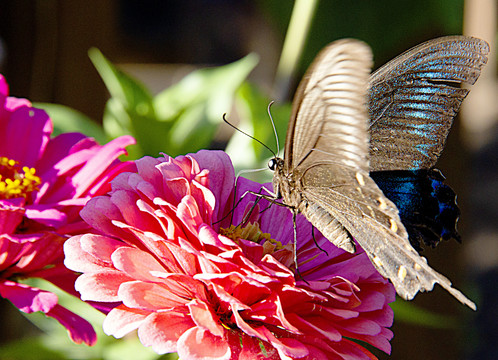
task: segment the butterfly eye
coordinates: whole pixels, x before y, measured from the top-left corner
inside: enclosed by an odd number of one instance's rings
[[[277,160],[274,158],[273,158],[269,160],[268,165],[268,166],[271,171],[275,171],[277,166]]]

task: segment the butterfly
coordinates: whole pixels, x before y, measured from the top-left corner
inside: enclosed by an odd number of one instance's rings
[[[306,73],[296,92],[286,138],[284,159],[276,157],[270,160],[269,167],[274,171],[273,182],[274,195],[295,214],[301,213],[333,244],[348,252],[355,252],[355,241],[362,247],[379,273],[391,281],[402,298],[410,300],[420,291],[430,291],[437,282],[462,303],[475,310],[475,304],[452,286],[448,279],[431,268],[410,243],[408,233],[400,218],[398,207],[383,193],[369,172],[385,172],[431,170],[443,148],[453,118],[466,92],[451,85],[463,82],[472,83],[477,79],[489,48],[484,41],[469,37],[455,36],[435,39],[411,49],[370,75],[373,54],[367,44],[357,40],[349,39],[336,41],[322,50]],[[411,193],[399,192],[410,201]]]

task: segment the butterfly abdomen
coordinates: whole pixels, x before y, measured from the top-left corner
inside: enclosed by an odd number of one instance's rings
[[[355,253],[355,247],[352,236],[349,233],[340,222],[327,211],[315,203],[304,200],[300,204],[298,208],[299,212],[303,214],[324,236],[336,246],[350,253]]]

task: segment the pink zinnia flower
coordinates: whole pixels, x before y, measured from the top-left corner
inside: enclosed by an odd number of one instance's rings
[[[90,231],[89,226],[79,217],[79,211],[92,196],[106,193],[110,188],[108,183],[116,174],[125,170],[132,171],[136,168],[132,162],[122,163],[117,159],[134,140],[130,137],[122,137],[102,146],[81,134],[74,133],[62,134],[50,140],[53,127],[52,122],[44,110],[33,108],[28,100],[8,97],[8,87],[4,77],[0,74],[0,296],[9,300],[22,311],[28,313],[40,311],[57,320],[66,327],[72,340],[78,343],[94,344],[97,336],[88,322],[59,305],[55,294],[17,282],[24,278],[43,278],[76,295],[74,288],[75,274],[63,266],[63,243],[71,235]]]
[[[355,340],[363,341],[389,353],[393,313],[388,304],[396,299],[394,287],[376,271],[365,254],[361,250],[354,254],[344,253],[315,230],[316,245],[313,240],[311,226],[302,216],[297,219],[298,238],[297,251],[299,273],[295,270],[293,256],[293,228],[291,212],[275,204],[263,212],[269,204],[263,200],[253,209],[254,195],[245,196],[234,210],[233,221],[234,227],[230,225],[234,194],[234,171],[227,154],[217,151],[201,151],[196,154],[178,157],[144,158],[136,161],[138,172],[119,174],[111,183],[112,190],[109,194],[91,199],[81,212],[82,218],[101,233],[74,236],[65,243],[66,266],[82,274],[74,284],[84,300],[116,303],[104,321],[104,332],[119,338],[136,329],[141,342],[159,353],[177,352],[182,359],[370,359],[376,358]],[[234,198],[238,199],[247,190],[258,191],[262,185],[240,178]],[[248,221],[243,223],[244,214],[250,214]]]

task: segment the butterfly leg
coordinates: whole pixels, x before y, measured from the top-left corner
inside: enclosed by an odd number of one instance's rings
[[[328,252],[320,247],[316,240],[314,232],[315,228],[316,227],[312,226],[312,231],[311,229],[312,234],[312,238],[314,243],[317,248],[323,252],[328,256]]]
[[[276,201],[277,199],[276,195],[266,188],[262,186],[258,192],[251,191],[249,190],[244,192],[236,202],[236,187],[235,187],[233,203],[235,204],[230,211],[224,216],[212,224],[217,224],[224,220],[229,216],[231,216],[230,224],[233,224],[233,215],[235,210],[245,197],[250,194],[256,197],[255,203],[251,209],[241,222],[241,224],[246,222],[250,216],[256,205],[262,198],[270,202],[269,206],[260,212],[266,211],[272,204],[280,205],[278,206],[290,207],[286,205]],[[263,191],[266,191],[268,195],[262,194]]]
[[[293,225],[293,249],[294,263],[296,271],[297,274],[299,278],[307,284],[309,285],[309,283],[304,279],[299,270],[297,255],[297,224],[296,220],[298,211],[294,208],[290,208],[292,213]]]
[[[235,181],[233,195],[233,204],[234,204],[231,210],[225,215],[220,219],[215,222],[213,222],[213,225],[219,223],[223,221],[229,216],[231,217],[230,220],[230,224],[233,224],[233,215],[235,210],[242,201],[248,194],[252,194],[254,195],[259,199],[263,196],[265,196],[260,193],[264,190],[266,190],[270,195],[275,196],[269,190],[263,187],[262,186],[258,192],[247,191],[242,194],[238,200],[236,200],[237,193],[238,175]],[[251,209],[250,213],[254,209]],[[242,223],[244,222],[243,220]]]

